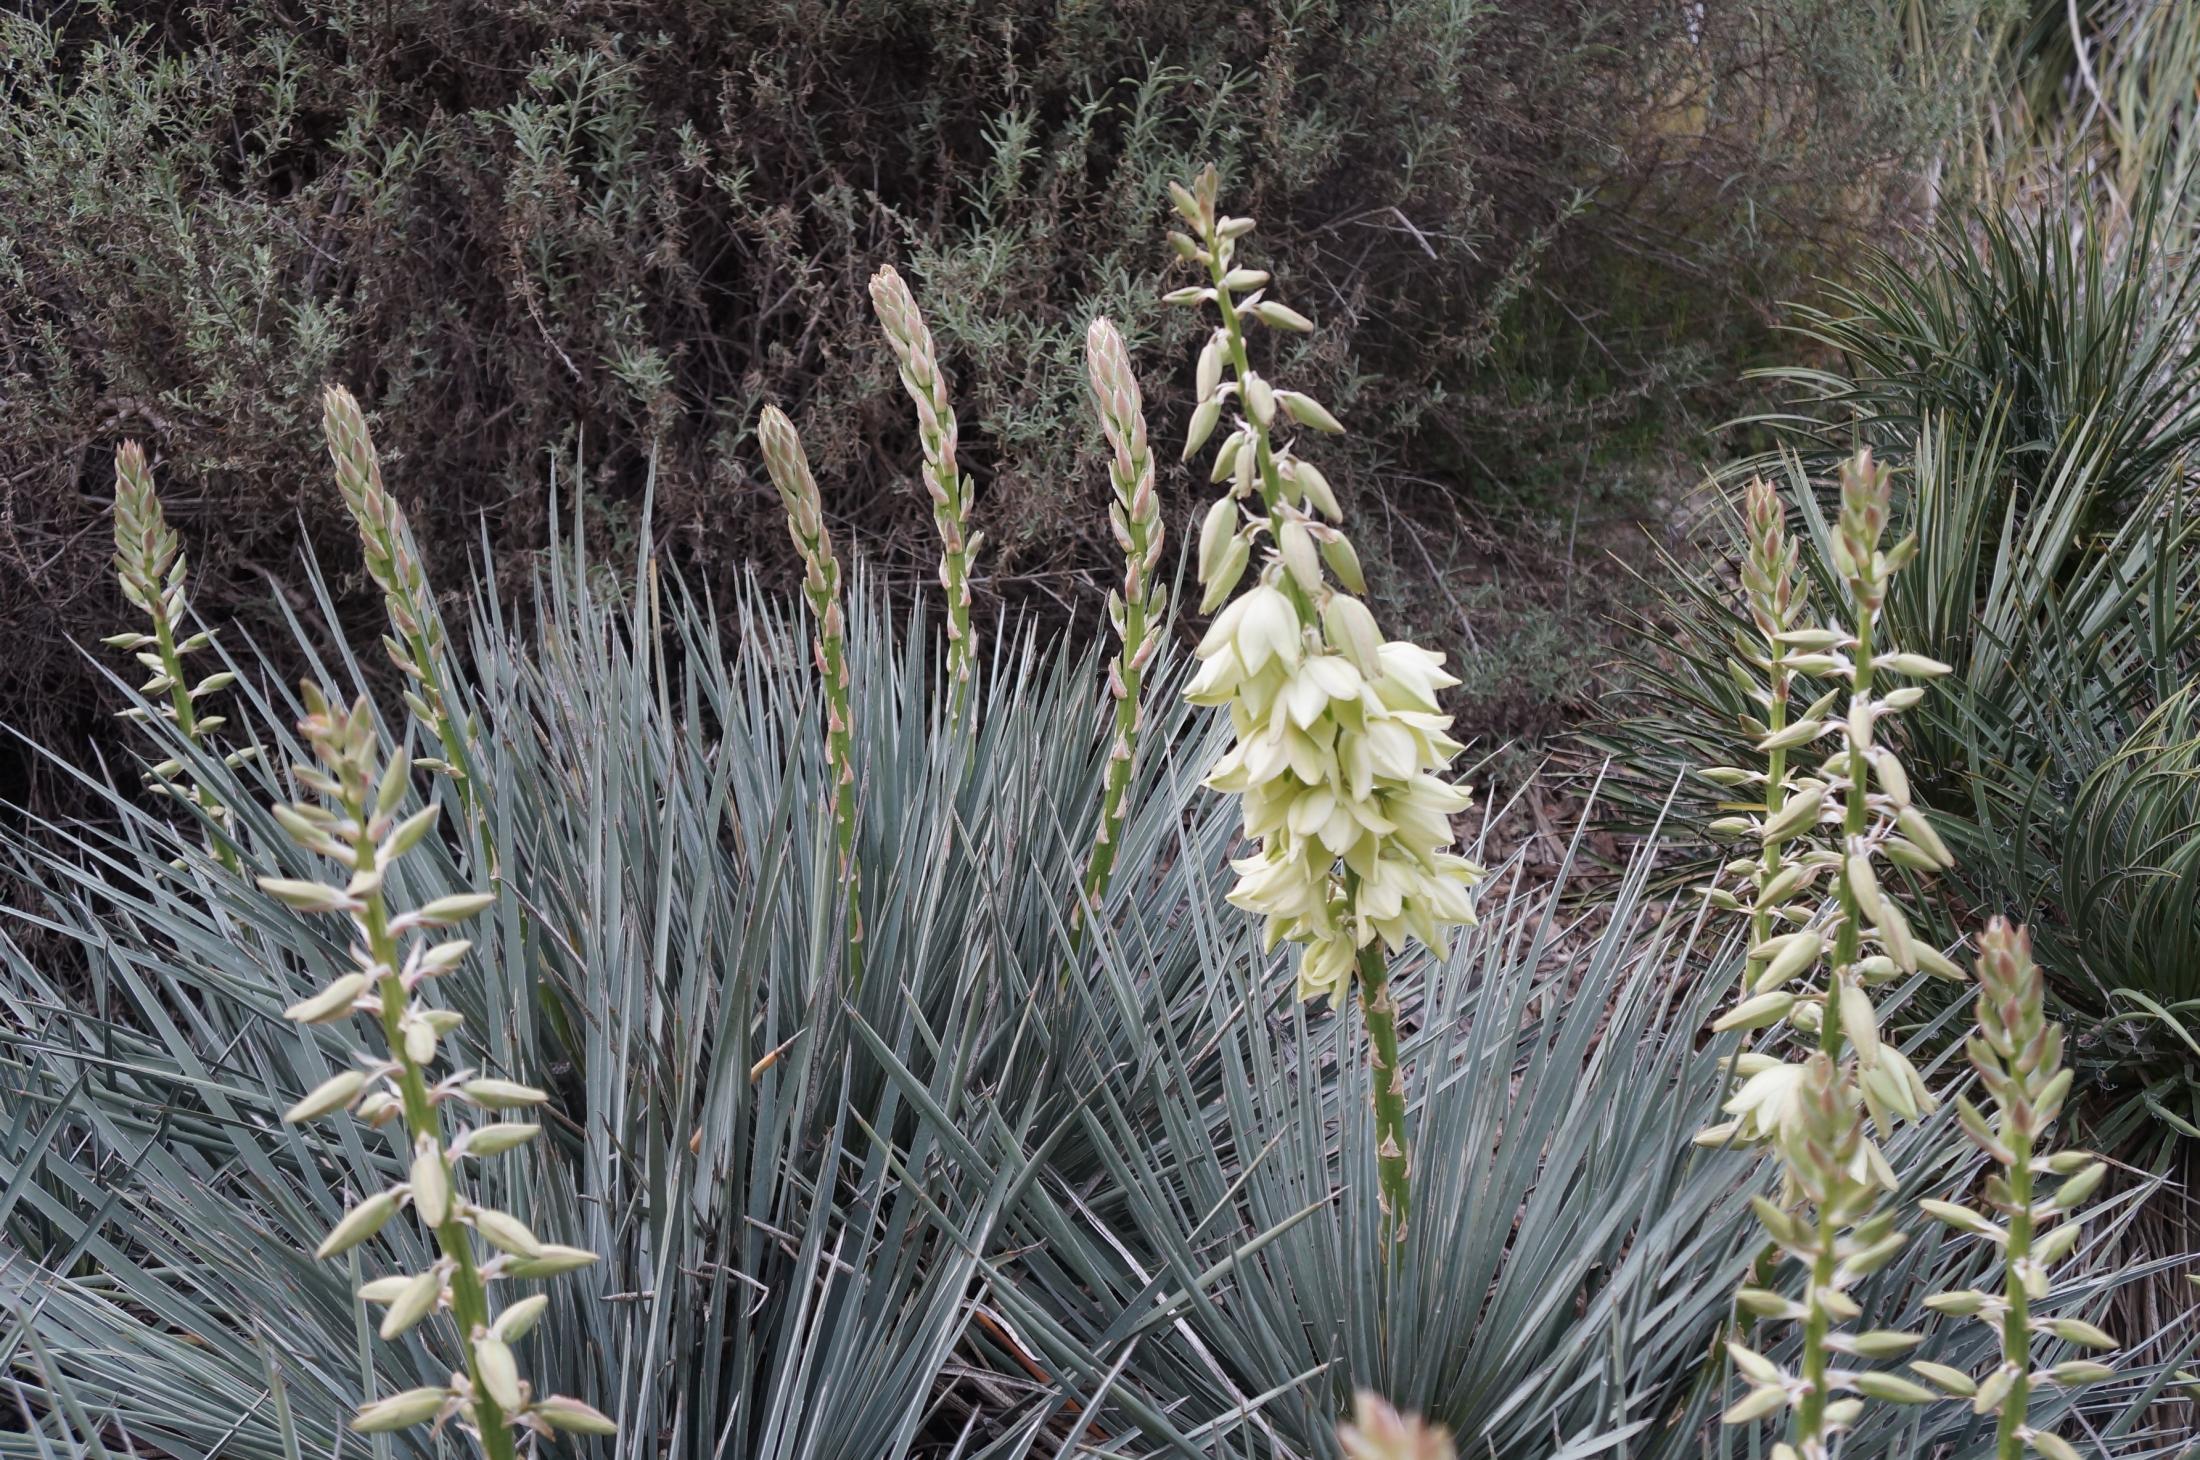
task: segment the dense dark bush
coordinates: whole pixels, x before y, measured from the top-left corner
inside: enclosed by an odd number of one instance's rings
[[[864,305],[864,276],[892,258],[918,281],[956,375],[990,548],[980,589],[1001,600],[1088,605],[1095,474],[1070,325],[1105,307],[1146,347],[1192,327],[1149,304],[1164,257],[1150,245],[1166,177],[1213,157],[1325,324],[1317,357],[1294,365],[1357,429],[1349,487],[1527,501],[1732,370],[1770,288],[1902,199],[1906,162],[1934,133],[1936,106],[1903,78],[1900,32],[1839,0],[1756,0],[1701,9],[1649,1],[1215,5],[1009,0],[707,2],[703,0],[242,0],[242,4],[51,4],[0,22],[0,623],[0,721],[74,737],[103,696],[70,642],[110,631],[116,605],[102,565],[114,438],[147,437],[211,616],[264,611],[263,576],[292,582],[300,534],[346,555],[311,424],[319,384],[348,381],[375,412],[395,484],[452,571],[484,521],[500,549],[540,542],[556,454],[584,450],[583,490],[630,530],[652,478],[661,546],[705,582],[783,549],[744,438],[760,401],[782,401],[803,425],[842,529],[895,580],[916,582],[930,553],[912,435]]]

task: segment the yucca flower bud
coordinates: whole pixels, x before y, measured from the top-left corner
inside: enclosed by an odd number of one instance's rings
[[[1338,1426],[1337,1438],[1346,1460],[1455,1460],[1456,1452],[1447,1430],[1416,1417],[1404,1416],[1373,1392],[1362,1390],[1355,1392],[1353,1419]]]
[[[1121,642],[1108,676],[1115,717],[1113,744],[1104,775],[1100,819],[1072,927],[1081,930],[1086,910],[1097,907],[1115,866],[1140,739],[1144,666],[1158,645],[1164,593],[1154,576],[1166,538],[1139,386],[1121,336],[1109,319],[1097,318],[1089,326],[1086,345],[1088,375],[1103,433],[1110,447],[1111,514],[1126,563],[1113,620]],[[1230,498],[1221,498],[1203,526],[1200,551],[1202,581],[1217,574],[1238,540],[1218,518],[1234,523],[1237,511]]]
[[[1958,1232],[1985,1239],[1999,1248],[2005,1277],[1999,1297],[1971,1291],[1927,1300],[1930,1306],[1953,1316],[1972,1316],[1994,1328],[2002,1339],[2002,1364],[1988,1380],[1974,1384],[1958,1372],[1919,1371],[1951,1393],[1970,1394],[1977,1413],[1998,1415],[1996,1460],[2018,1460],[2027,1445],[2044,1455],[2068,1444],[2029,1425],[2033,1337],[2041,1333],[2084,1348],[2113,1349],[2115,1338],[2078,1317],[2035,1318],[2031,1305],[2049,1292],[2049,1268],[2068,1254],[2080,1231],[2075,1221],[2049,1228],[2084,1202],[2105,1176],[2106,1166],[2080,1150],[2041,1155],[2038,1147],[2070,1087],[2071,1071],[2062,1065],[2062,1027],[2046,1018],[2044,980],[2024,930],[1996,917],[1978,938],[1976,1032],[1965,1050],[1995,1109],[1991,1118],[1959,1096],[1959,1125],[2001,1170],[1985,1184],[1992,1217],[1955,1202],[1920,1201],[1920,1210]],[[2113,1377],[2110,1366],[2088,1360],[2061,1363],[2045,1372],[2050,1381],[2070,1388]],[[2062,1177],[2060,1187],[2043,1195],[2038,1182],[2042,1176]]]
[[[978,644],[971,620],[970,563],[976,552],[977,537],[967,534],[973,486],[957,465],[958,432],[946,373],[938,360],[932,335],[907,284],[890,265],[881,268],[870,280],[869,290],[875,311],[898,365],[901,382],[916,409],[920,441],[926,465],[927,486],[943,548],[940,578],[948,600],[948,672],[958,714],[968,703]]]
[[[845,902],[849,965],[846,979],[851,988],[860,986],[863,938],[860,867],[857,860],[858,814],[858,777],[854,761],[854,708],[848,669],[840,566],[824,521],[821,495],[794,424],[777,407],[767,405],[759,415],[758,438],[768,473],[782,501],[792,540],[806,568],[802,591],[815,624],[814,653],[826,700],[825,750],[830,781],[829,802]]]
[[[473,759],[471,722],[461,712],[447,664],[447,632],[406,518],[394,495],[387,490],[363,410],[348,389],[331,385],[323,393],[323,430],[341,497],[358,530],[368,573],[384,595],[385,607],[394,632],[383,641],[391,659],[411,686],[406,701],[443,749],[436,767],[454,782],[469,816],[478,812],[479,803],[469,777]]]

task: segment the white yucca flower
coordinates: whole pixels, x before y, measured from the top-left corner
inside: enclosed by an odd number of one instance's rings
[[[1439,654],[1383,637],[1359,594],[1365,587],[1334,491],[1283,435],[1293,424],[1329,434],[1344,429],[1329,409],[1303,393],[1279,388],[1252,370],[1244,333],[1249,325],[1306,333],[1312,321],[1265,297],[1268,274],[1235,265],[1235,249],[1254,221],[1218,213],[1216,173],[1210,166],[1190,186],[1172,184],[1175,207],[1198,233],[1171,235],[1178,256],[1207,270],[1208,284],[1170,293],[1170,302],[1214,305],[1220,320],[1198,358],[1196,407],[1183,455],[1193,456],[1221,426],[1225,407],[1240,412],[1217,451],[1211,480],[1228,486],[1203,521],[1197,559],[1205,612],[1220,609],[1196,651],[1202,666],[1186,692],[1195,703],[1228,709],[1236,739],[1205,778],[1210,788],[1238,796],[1255,852],[1235,861],[1230,902],[1263,918],[1267,945],[1297,944],[1299,996],[1343,998],[1357,975],[1369,1034],[1382,1199],[1396,1241],[1406,1234],[1410,1163],[1388,958],[1416,939],[1442,957],[1451,928],[1473,922],[1471,890],[1483,871],[1456,851],[1449,818],[1471,805],[1469,790],[1445,778],[1460,747],[1435,696],[1454,683]],[[1232,599],[1249,569],[1254,584]]]

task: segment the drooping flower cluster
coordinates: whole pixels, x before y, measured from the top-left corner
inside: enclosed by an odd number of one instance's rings
[[[349,875],[336,883],[261,877],[261,889],[298,911],[344,916],[355,934],[348,970],[285,1014],[303,1025],[342,1025],[358,1014],[372,1018],[382,1034],[382,1053],[364,1052],[288,1110],[284,1119],[299,1123],[346,1111],[401,1142],[407,1179],[361,1198],[315,1252],[328,1259],[367,1242],[401,1211],[410,1207],[441,1255],[421,1272],[390,1275],[365,1284],[359,1296],[384,1307],[380,1335],[391,1340],[437,1312],[450,1313],[464,1360],[445,1384],[418,1387],[363,1405],[352,1424],[363,1433],[386,1432],[422,1422],[457,1422],[475,1434],[491,1460],[514,1456],[514,1430],[544,1436],[558,1429],[598,1435],[616,1432],[610,1419],[577,1398],[537,1395],[519,1373],[512,1347],[538,1322],[549,1300],[538,1293],[491,1313],[488,1288],[497,1281],[551,1277],[595,1262],[593,1253],[540,1240],[519,1218],[471,1199],[464,1164],[511,1150],[539,1133],[535,1124],[485,1119],[446,1139],[445,1110],[464,1105],[485,1113],[539,1106],[544,1092],[462,1068],[434,1078],[430,1072],[462,1016],[426,1003],[424,988],[461,965],[470,943],[432,936],[479,914],[495,900],[490,894],[457,893],[393,914],[384,891],[388,870],[434,830],[439,804],[397,817],[410,792],[412,764],[402,749],[382,766],[371,708],[363,697],[345,711],[308,683],[302,729],[319,763],[294,769],[295,778],[320,799],[275,808],[276,819],[300,847],[334,862]]]
[[[1218,451],[1211,478],[1230,487],[1205,515],[1197,557],[1207,610],[1222,607],[1196,650],[1203,665],[1186,693],[1195,703],[1228,708],[1237,740],[1208,775],[1207,785],[1242,798],[1245,830],[1259,849],[1237,863],[1231,902],[1264,918],[1268,942],[1302,944],[1298,983],[1302,999],[1341,993],[1361,954],[1378,940],[1393,954],[1414,938],[1443,953],[1449,928],[1473,922],[1472,888],[1482,871],[1457,853],[1449,819],[1472,804],[1469,790],[1444,778],[1460,747],[1435,696],[1455,683],[1440,654],[1382,636],[1365,602],[1357,555],[1340,527],[1340,507],[1325,477],[1277,436],[1288,422],[1331,434],[1344,429],[1327,409],[1303,393],[1277,388],[1250,367],[1244,331],[1250,321],[1293,333],[1313,329],[1303,315],[1265,297],[1266,273],[1235,265],[1235,249],[1254,221],[1218,214],[1213,169],[1173,193],[1179,211],[1199,232],[1173,236],[1179,255],[1208,269],[1210,283],[1170,294],[1171,302],[1214,304],[1222,319],[1199,356],[1197,405],[1184,455],[1196,454],[1233,404],[1241,413]],[[1230,599],[1261,548],[1254,586]]]
[[[1456,1451],[1447,1430],[1415,1416],[1402,1415],[1390,1403],[1368,1390],[1355,1392],[1353,1419],[1338,1426],[1337,1440],[1346,1460],[1456,1460]]]
[[[1279,388],[1252,369],[1245,331],[1250,323],[1293,334],[1313,330],[1307,317],[1267,297],[1268,274],[1236,264],[1236,248],[1255,223],[1217,210],[1217,176],[1210,166],[1189,186],[1171,184],[1176,209],[1197,234],[1171,234],[1178,256],[1206,271],[1208,283],[1171,292],[1169,302],[1215,306],[1220,321],[1198,357],[1196,405],[1183,455],[1191,459],[1220,426],[1225,406],[1238,412],[1216,455],[1210,479],[1228,486],[1203,520],[1197,558],[1205,612],[1221,608],[1196,650],[1202,666],[1186,693],[1197,704],[1227,708],[1236,739],[1207,776],[1207,786],[1239,797],[1255,852],[1236,861],[1230,902],[1263,918],[1267,946],[1298,944],[1300,998],[1342,997],[1357,977],[1368,1034],[1381,1196],[1395,1242],[1405,1240],[1410,1166],[1394,999],[1386,957],[1416,939],[1442,955],[1451,928],[1473,922],[1471,890],[1483,871],[1457,852],[1449,818],[1470,805],[1470,793],[1445,775],[1459,750],[1435,696],[1458,681],[1443,671],[1443,656],[1402,641],[1385,641],[1364,601],[1360,566],[1329,482],[1279,434],[1293,424],[1327,434],[1344,430],[1331,411],[1304,393]],[[1250,569],[1254,585],[1232,599]]]
[[[1198,650],[1203,665],[1187,693],[1198,704],[1228,707],[1237,739],[1207,775],[1208,787],[1241,797],[1245,833],[1261,844],[1255,853],[1232,863],[1239,878],[1228,900],[1265,918],[1268,941],[1303,944],[1298,977],[1300,998],[1338,994],[1350,978],[1361,950],[1378,939],[1393,954],[1414,938],[1442,954],[1449,928],[1474,921],[1470,890],[1481,870],[1455,852],[1449,818],[1471,806],[1470,791],[1441,777],[1460,749],[1434,696],[1457,681],[1441,669],[1443,656],[1402,641],[1380,642],[1363,604],[1333,593],[1315,626],[1306,624],[1282,587],[1265,578],[1218,614]]]
[[[1979,938],[1977,1033],[1966,1042],[1967,1055],[1995,1109],[1991,1119],[1961,1096],[1956,1107],[1964,1131],[1998,1169],[1986,1182],[1987,1214],[1953,1202],[1922,1201],[1923,1211],[1957,1231],[1986,1239],[2002,1252],[2002,1293],[1968,1290],[1928,1297],[1927,1306],[1945,1314],[1976,1318],[2001,1336],[2003,1361],[1982,1381],[1948,1366],[1918,1363],[1917,1371],[1950,1393],[1970,1399],[1976,1413],[1997,1415],[1997,1460],[2019,1460],[2027,1447],[2053,1460],[2076,1460],[2078,1452],[2062,1437],[2029,1424],[2029,1395],[2040,1386],[2074,1387],[2105,1381],[2115,1371],[2094,1359],[2071,1358],[2034,1371],[2031,1352],[2035,1337],[2046,1336],[2084,1348],[2113,1349],[2115,1340],[2090,1322],[2068,1316],[2042,1317],[2034,1309],[2051,1295],[2050,1270],[2074,1248],[2082,1230],[2073,1213],[2102,1184],[2107,1166],[2083,1149],[2043,1154],[2044,1136],[2072,1092],[2073,1072],[2062,1060],[2063,1027],[2045,1017],[2045,987],[2024,931],[1996,918]],[[2038,1184],[2047,1177],[2061,1178],[2051,1193]]]

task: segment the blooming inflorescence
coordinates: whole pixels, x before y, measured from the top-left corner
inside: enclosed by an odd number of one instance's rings
[[[1186,692],[1194,702],[1228,709],[1236,739],[1206,777],[1209,787],[1241,797],[1245,832],[1258,847],[1236,863],[1230,902],[1263,918],[1267,942],[1298,944],[1300,997],[1343,996],[1357,969],[1369,1024],[1384,1198],[1402,1238],[1408,1167],[1394,1005],[1385,957],[1416,939],[1441,955],[1451,928],[1473,922],[1472,889],[1482,870],[1457,852],[1449,818],[1472,804],[1469,791],[1445,777],[1460,748],[1435,696],[1458,681],[1443,671],[1443,656],[1404,641],[1385,641],[1364,601],[1360,567],[1330,483],[1280,435],[1291,424],[1330,434],[1344,429],[1328,409],[1304,393],[1279,388],[1252,369],[1245,332],[1250,323],[1303,334],[1313,323],[1265,295],[1269,275],[1235,263],[1236,247],[1254,221],[1218,212],[1216,173],[1209,167],[1189,186],[1171,185],[1176,208],[1197,233],[1171,235],[1179,256],[1207,271],[1208,282],[1169,294],[1170,302],[1214,305],[1221,319],[1199,356],[1195,410],[1184,452],[1189,460],[1217,431],[1226,405],[1239,413],[1217,451],[1211,478],[1229,489],[1206,513],[1197,552],[1206,611],[1220,609],[1196,650],[1202,666]],[[1232,597],[1251,568],[1253,586]]]

